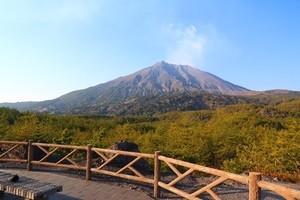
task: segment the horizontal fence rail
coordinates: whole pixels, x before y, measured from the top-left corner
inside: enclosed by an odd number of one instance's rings
[[[6,162],[23,163],[27,164],[27,170],[32,170],[33,165],[37,165],[80,170],[86,171],[86,180],[90,180],[93,173],[103,174],[146,183],[153,185],[153,197],[160,197],[161,188],[165,189],[187,199],[200,199],[200,195],[205,193],[209,195],[214,199],[219,200],[221,199],[214,188],[229,180],[235,181],[249,186],[249,200],[256,200],[260,199],[261,188],[274,192],[288,200],[293,200],[300,199],[300,191],[270,182],[261,180],[261,174],[254,172],[250,172],[248,177],[223,171],[163,156],[158,150],[153,154],[106,149],[93,147],[92,145],[82,146],[78,146],[55,144],[37,143],[30,141],[26,142],[6,141],[0,141],[0,162]],[[212,182],[193,191],[186,191],[178,186],[181,181],[196,173],[205,173],[217,177]],[[165,180],[161,175],[162,165],[175,175],[172,180]],[[147,160],[154,164],[147,175],[141,168]]]
[[[6,141],[1,141],[0,144],[0,161],[12,162],[27,163],[26,154],[26,150],[24,151],[28,146],[28,142],[24,142]]]
[[[167,183],[161,181],[157,184],[161,187],[177,194],[179,194],[187,199],[200,199],[196,197],[205,192],[215,199],[222,199],[211,189],[217,186],[230,179],[241,183],[246,184],[248,183],[248,177],[234,174],[215,169],[202,166],[170,158],[162,156],[159,156],[158,159],[166,164],[177,176],[176,178]],[[218,176],[219,178],[204,187],[201,188],[197,190],[192,193],[188,193],[181,190],[175,187],[176,183],[177,183],[196,171],[201,172],[207,173],[213,175]],[[181,173],[175,166],[179,167],[178,166],[186,168],[185,172]]]
[[[48,166],[67,168],[83,170],[86,170],[86,161],[82,159],[78,159],[87,153],[86,152],[87,147],[77,146],[61,145],[55,144],[33,143],[29,143],[31,144],[30,149],[31,151],[28,156],[28,157],[32,159],[28,163],[32,164]],[[43,156],[41,156],[36,160],[34,160],[35,156],[34,157],[33,153],[38,151],[39,155],[41,152]]]
[[[131,152],[122,151],[97,148],[93,148],[91,149],[92,153],[96,153],[103,161],[103,163],[99,166],[95,167],[91,167],[90,171],[97,173],[105,174],[128,179],[153,184],[153,179],[147,178],[134,167],[134,164],[138,162],[139,160],[147,158],[154,159],[154,155],[150,154]],[[104,169],[120,155],[131,157],[132,159],[127,164],[116,171],[112,171],[107,169]],[[123,173],[124,172],[127,170],[133,173],[132,175]],[[110,154],[110,158],[106,155]]]

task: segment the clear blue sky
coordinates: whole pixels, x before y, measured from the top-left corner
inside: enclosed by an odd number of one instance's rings
[[[98,0],[0,0],[0,102],[35,101],[52,99],[74,90],[82,89],[102,83],[118,77],[127,75],[162,60],[177,64],[189,64],[196,68],[207,71],[235,84],[254,90],[283,89],[300,90],[300,0],[294,0],[256,0],[250,1],[238,0],[162,0],[158,1],[154,0]]]

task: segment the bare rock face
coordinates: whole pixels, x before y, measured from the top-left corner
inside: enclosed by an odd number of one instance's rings
[[[109,149],[116,150],[126,151],[135,152],[139,152],[139,149],[137,144],[130,142],[122,140],[123,141],[119,141],[110,146]],[[111,163],[111,164],[117,167],[119,167],[121,168],[125,166],[136,158],[137,157],[131,156],[118,155]],[[141,172],[147,172],[149,171],[149,167],[148,162],[144,159],[142,158],[140,159],[132,165],[134,168]],[[110,158],[114,156],[116,154],[112,153],[108,153],[107,156]]]
[[[122,140],[120,141],[119,141],[110,146],[109,149],[115,150],[128,151],[135,152],[139,152],[138,147],[138,145],[137,144]]]

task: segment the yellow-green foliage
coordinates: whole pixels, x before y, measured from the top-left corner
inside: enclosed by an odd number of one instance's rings
[[[164,155],[191,162],[239,173],[250,170],[260,171],[266,174],[279,176],[294,181],[299,181],[300,171],[300,100],[296,99],[277,104],[264,106],[260,105],[234,105],[214,110],[191,111],[166,113],[155,116],[118,117],[84,116],[58,116],[43,114],[36,114],[28,112],[20,113],[14,109],[0,108],[0,140],[32,140],[42,142],[81,145],[91,144],[98,147],[106,148],[118,140],[127,140],[139,144],[141,152],[152,153],[159,149]]]

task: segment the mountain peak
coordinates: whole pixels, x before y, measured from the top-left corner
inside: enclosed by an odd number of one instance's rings
[[[183,72],[188,73],[190,67],[191,68],[193,67],[186,65],[180,65],[168,63],[164,61],[163,61],[155,63],[153,66],[148,67],[152,70],[158,70],[159,73],[166,73],[172,76],[176,75],[173,73],[177,73],[177,75],[181,74]]]
[[[188,66],[186,65],[181,65],[169,63],[163,60],[159,62],[158,62],[151,66],[149,67],[163,66],[171,66],[177,68],[175,67],[184,66]]]
[[[224,94],[231,94],[237,92],[250,91],[244,88],[223,80],[215,75],[200,70],[192,67],[188,65],[183,65],[171,64],[164,61],[160,61],[149,67],[143,69],[127,76],[121,77],[112,81],[111,87],[116,88],[124,94],[126,94],[123,98],[133,97],[137,97],[152,94],[161,94],[165,93],[184,92],[199,91],[204,92]]]
[[[156,63],[155,65],[158,64],[171,64],[166,62],[167,61],[162,60],[162,61]]]
[[[172,64],[168,63],[163,60],[163,61],[158,62],[148,68],[153,68],[153,69],[157,68],[161,69],[159,68],[174,66],[174,64]]]
[[[108,108],[113,104],[117,102],[125,102],[144,97],[150,98],[154,96],[165,95],[175,95],[182,94],[184,95],[193,92],[225,94],[231,94],[250,91],[242,87],[235,85],[207,72],[202,71],[188,65],[183,65],[171,64],[164,61],[160,61],[151,66],[147,67],[132,74],[125,76],[85,89],[71,92],[53,100],[45,101],[32,106],[34,110],[51,112],[56,113],[79,113],[83,110],[92,110],[96,113],[99,109],[106,113]]]

